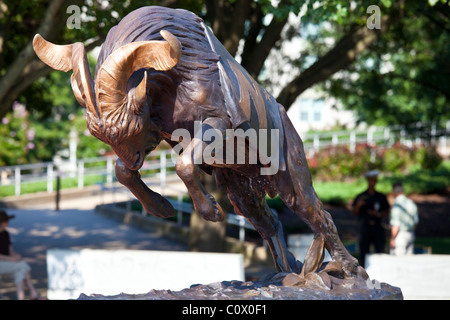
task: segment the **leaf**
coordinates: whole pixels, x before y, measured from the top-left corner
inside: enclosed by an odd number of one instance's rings
[[[392,1],[390,0],[383,0],[381,1],[384,7],[386,8],[390,8],[392,5]]]

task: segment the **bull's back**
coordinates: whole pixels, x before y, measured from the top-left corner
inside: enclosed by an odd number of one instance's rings
[[[164,40],[159,32],[162,30],[167,30],[178,38],[182,45],[182,55],[179,63],[175,68],[187,72],[199,69],[203,67],[209,66],[211,61],[217,61],[218,58],[210,48],[209,42],[206,37],[201,18],[189,11],[181,9],[174,9],[156,6],[146,6],[138,9],[130,13],[121,20],[119,24],[110,30],[103,44],[98,58],[97,71],[105,59],[115,50],[124,45],[132,42],[143,41]]]
[[[285,137],[284,128],[280,111],[281,105],[278,104],[274,97],[258,84],[248,73],[229,53],[215,36],[210,29],[206,28],[208,39],[214,52],[216,52],[219,56],[218,66],[219,70],[221,86],[223,93],[227,110],[233,124],[234,128],[252,129],[256,130],[260,139],[260,134],[266,134],[259,129],[266,129],[269,136],[265,136],[267,143],[267,150],[271,150],[271,140],[270,136],[275,129],[278,136],[278,144],[280,159],[280,169],[285,170],[284,141]]]

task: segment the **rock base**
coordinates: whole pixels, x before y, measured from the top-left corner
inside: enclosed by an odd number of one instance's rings
[[[302,287],[294,286],[282,286],[282,280],[287,274],[278,274],[267,280],[249,281],[245,282],[239,281],[226,281],[208,284],[193,285],[189,288],[178,291],[166,290],[152,290],[145,294],[132,294],[122,293],[117,295],[107,296],[97,294],[89,295],[81,294],[77,300],[402,300],[403,296],[400,288],[384,283],[380,283],[375,280],[352,280],[347,283],[343,282],[341,285],[334,287],[329,290],[315,286]]]

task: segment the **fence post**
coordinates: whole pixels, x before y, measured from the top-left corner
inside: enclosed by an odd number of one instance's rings
[[[384,136],[385,144],[388,148],[391,144],[390,139],[390,129],[389,127],[385,127],[384,132]]]
[[[21,191],[21,171],[20,167],[16,166],[15,169],[15,194],[16,196],[20,195]]]
[[[320,139],[319,135],[315,135],[314,137],[314,141],[313,143],[315,152],[316,151],[318,151],[320,147]]]
[[[183,213],[182,210],[183,198],[183,194],[179,193],[178,192],[177,199],[177,206],[178,204],[177,213],[177,224],[181,226],[182,224]]]
[[[83,189],[84,185],[84,161],[80,160],[79,162],[78,160],[78,189]]]
[[[431,137],[430,139],[432,144],[434,144],[436,142],[437,128],[436,122],[435,121],[432,125],[431,132]]]
[[[107,181],[106,181],[108,185],[111,185],[113,181],[113,159],[112,157],[108,157],[107,160]]]
[[[240,216],[239,223],[239,239],[241,242],[245,241],[245,218],[241,217]]]
[[[400,132],[400,144],[402,145],[406,145],[406,140],[405,138],[406,134],[405,129],[401,129]]]
[[[58,211],[60,210],[60,198],[61,181],[60,172],[58,172],[56,182],[56,189],[55,206],[55,210]]]
[[[368,131],[367,129],[366,139],[367,145],[371,147],[372,145],[373,147],[374,139],[373,141],[373,136],[374,130],[377,130],[373,127],[369,127]]]
[[[50,193],[53,191],[53,185],[54,167],[52,163],[49,163],[47,167],[47,192]]]
[[[161,189],[166,187],[166,165],[167,161],[166,156],[166,152],[165,150],[160,152],[160,185]]]
[[[356,132],[354,131],[352,131],[350,135],[350,152],[353,153],[355,152],[356,148]]]
[[[422,124],[419,122],[418,122],[414,125],[416,126],[415,133],[415,143],[417,144],[421,144],[422,142],[421,135],[423,132],[424,128],[422,128]]]
[[[332,144],[333,146],[337,146],[338,144],[338,137],[337,133],[333,133],[332,138]]]

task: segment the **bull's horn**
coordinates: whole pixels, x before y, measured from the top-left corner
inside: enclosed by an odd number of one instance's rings
[[[166,30],[160,32],[165,41],[140,41],[127,44],[117,49],[104,61],[97,74],[96,81],[96,88],[97,100],[100,105],[100,109],[102,113],[108,110],[114,109],[123,104],[126,99],[126,88],[129,77],[136,71],[145,68],[152,68],[156,70],[165,71],[169,70],[176,66],[181,57],[181,44],[176,37]]]
[[[73,73],[71,79],[72,89],[77,100],[82,106],[86,108],[97,117],[99,117],[94,94],[94,84],[90,72],[85,49],[83,43],[79,42],[67,45],[56,45],[47,41],[40,35],[36,34],[33,40],[33,48],[39,58],[47,65],[56,70],[67,72],[73,69]]]

